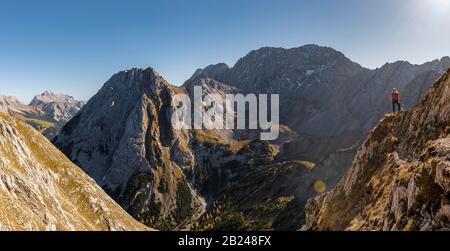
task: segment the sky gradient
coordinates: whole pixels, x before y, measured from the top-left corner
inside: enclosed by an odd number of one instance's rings
[[[420,63],[450,55],[450,0],[319,0],[311,1],[242,0],[212,1],[204,0],[126,1],[104,0],[88,1],[83,0],[63,1],[3,0],[0,9],[0,94],[17,96],[26,103],[36,94],[49,90],[70,94],[77,98],[86,100],[96,93],[110,76],[118,71],[134,67],[153,67],[174,85],[182,84],[196,69],[213,63],[224,62],[232,66],[239,59],[251,50],[266,46],[291,48],[311,43],[335,48],[353,60],[368,68],[376,68],[387,62],[407,60],[413,63]]]

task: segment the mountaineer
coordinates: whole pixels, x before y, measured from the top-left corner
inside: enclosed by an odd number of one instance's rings
[[[400,99],[400,95],[396,88],[393,88],[391,95],[392,104],[393,112],[394,114],[396,111],[395,107],[397,104],[398,108],[398,112],[400,112],[401,108]]]

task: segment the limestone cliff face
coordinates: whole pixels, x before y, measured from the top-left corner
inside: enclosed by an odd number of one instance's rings
[[[157,73],[152,69],[134,69],[121,72],[113,76],[74,119],[69,122],[55,140],[55,144],[68,156],[93,178],[134,217],[147,224],[163,229],[173,229],[185,224],[202,211],[202,203],[186,179],[186,175],[193,167],[193,156],[187,146],[190,137],[187,132],[172,129],[170,121],[171,115],[171,98],[175,93],[184,91],[171,86]]]
[[[37,109],[45,113],[46,120],[50,121],[54,121],[58,123],[65,123],[67,122],[78,113],[85,103],[82,101],[75,100],[72,96],[62,94],[54,93],[50,91],[46,91],[41,94],[34,97],[29,106]]]
[[[433,84],[427,93],[417,105],[409,111],[395,115],[391,114],[384,117],[370,133],[368,137],[359,150],[356,157],[347,173],[335,188],[330,192],[310,200],[307,205],[306,230],[427,230],[450,229],[450,205],[449,201],[450,163],[450,70],[447,70],[442,77]]]
[[[88,176],[80,169],[72,163],[38,132],[29,126],[3,113],[0,116],[0,230],[109,230],[148,230],[145,226],[137,222],[130,216],[117,204]]]

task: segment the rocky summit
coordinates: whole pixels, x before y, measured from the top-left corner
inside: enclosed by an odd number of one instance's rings
[[[346,174],[336,187],[331,192],[323,194],[309,201],[306,207],[307,214],[306,223],[303,229],[310,230],[450,230],[450,205],[449,201],[450,183],[450,70],[447,70],[430,88],[420,102],[409,111],[403,112],[397,115],[392,114],[386,115],[370,133],[360,148],[352,165]]]
[[[8,114],[30,125],[45,135],[48,139],[52,139],[57,134],[64,124],[70,120],[83,106],[85,102],[76,100],[72,97],[67,95],[52,93],[54,92],[46,91],[40,95],[35,96],[29,105],[26,105],[19,101],[16,97],[4,96],[0,96],[0,111]]]
[[[80,231],[89,230],[149,230],[148,228],[134,220],[117,204],[88,176],[79,168],[71,162],[43,136],[31,127],[4,113],[0,113],[0,230],[34,230],[76,230]]]
[[[45,113],[46,119],[50,121],[56,121],[54,122],[64,123],[68,121],[84,106],[85,102],[76,100],[71,96],[60,94],[54,93],[50,91],[46,91],[39,95],[35,96],[28,106],[30,106],[40,110]]]
[[[161,229],[174,229],[181,228],[200,215],[204,208],[204,201],[195,193],[185,174],[193,171],[194,158],[189,148],[190,136],[188,132],[172,130],[170,120],[171,96],[183,90],[171,86],[153,69],[133,69],[115,74],[73,119],[65,125],[55,140],[55,144],[75,163],[81,167],[92,177],[133,216],[143,222]]]
[[[202,70],[197,70],[194,76],[201,73],[220,82],[237,87],[244,93],[280,93],[280,123],[286,125],[296,134],[296,138],[283,146],[283,158],[288,159],[304,159],[317,163],[325,156],[337,150],[348,148],[360,143],[367,133],[378,121],[384,114],[392,110],[389,98],[392,88],[396,87],[402,95],[402,103],[405,109],[409,109],[420,100],[432,82],[440,76],[444,70],[450,67],[450,58],[446,57],[420,65],[414,65],[404,61],[400,61],[386,64],[379,68],[371,70],[363,67],[347,58],[344,54],[331,48],[314,45],[307,45],[290,49],[266,47],[250,52],[230,68],[223,64],[211,65]]]

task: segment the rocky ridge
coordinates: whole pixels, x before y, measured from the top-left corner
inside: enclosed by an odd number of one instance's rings
[[[150,230],[131,217],[117,204],[88,176],[70,161],[38,132],[29,126],[1,112],[0,114],[0,230],[34,230],[76,230],[80,231],[91,230]]]
[[[309,230],[450,230],[449,192],[450,176],[450,70],[447,70],[432,86],[418,104],[410,110],[396,115],[391,114],[384,117],[370,133],[366,140],[360,148],[351,167],[341,181],[331,192],[323,194],[309,201],[306,207],[307,212],[306,223],[303,229]]]

